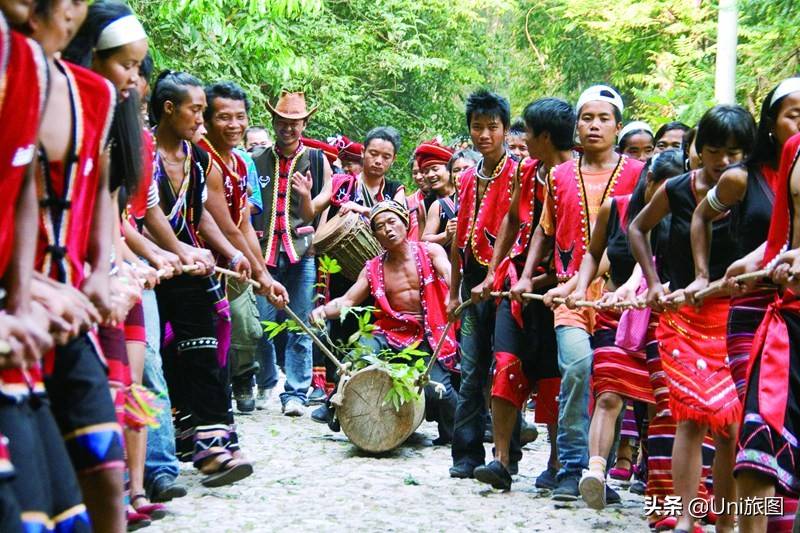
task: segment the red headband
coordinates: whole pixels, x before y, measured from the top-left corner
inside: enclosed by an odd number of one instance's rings
[[[317,149],[322,150],[330,165],[338,158],[338,153],[337,149],[333,146],[324,142],[317,140],[309,138],[302,137],[301,140],[304,145],[308,147]]]
[[[420,169],[421,170],[429,166],[436,164],[447,164],[455,152],[447,147],[442,145],[436,138],[422,143],[415,151],[415,158]]]

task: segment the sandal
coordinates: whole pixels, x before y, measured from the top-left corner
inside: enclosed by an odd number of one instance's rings
[[[253,473],[253,468],[251,464],[247,462],[243,462],[239,459],[230,456],[219,464],[218,468],[201,480],[201,484],[206,487],[219,487],[237,482],[249,476]]]
[[[148,515],[139,513],[134,511],[126,511],[127,531],[134,531],[151,525],[151,521]]]
[[[617,465],[621,461],[627,461],[629,465],[628,468],[614,467],[609,472],[609,477],[616,480],[623,481],[629,481],[633,474],[633,464],[631,460],[626,458],[617,458]]]
[[[164,518],[168,513],[165,505],[156,503],[150,503],[145,494],[141,493],[132,496],[130,500],[132,505],[137,513],[146,515],[150,518],[156,520]],[[135,501],[143,499],[149,503],[139,506],[135,506]]]

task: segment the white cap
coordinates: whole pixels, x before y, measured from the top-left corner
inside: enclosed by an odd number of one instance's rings
[[[147,38],[147,35],[142,25],[134,15],[129,15],[116,20],[104,28],[99,35],[95,50],[107,50],[121,46]]]
[[[618,109],[621,115],[624,111],[624,105],[621,97],[615,90],[608,86],[604,85],[595,85],[583,91],[578,100],[576,107],[576,111],[579,113],[581,109],[586,103],[594,101],[602,101],[610,103]]]
[[[646,123],[642,121],[632,121],[623,127],[618,136],[619,139],[622,139],[626,135],[631,132],[641,130],[648,132],[652,136],[654,135],[652,130],[650,126]]]
[[[800,76],[783,80],[777,87],[774,92],[770,102],[770,108],[775,105],[776,102],[782,98],[794,92],[800,92]]]

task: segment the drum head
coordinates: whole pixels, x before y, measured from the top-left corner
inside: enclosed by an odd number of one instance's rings
[[[372,366],[355,373],[344,386],[342,404],[335,409],[343,431],[355,445],[364,450],[375,453],[391,450],[402,444],[421,423],[425,407],[424,394],[417,402],[405,402],[398,411],[391,403],[386,403],[386,396],[392,385],[392,379],[387,372],[376,367]]]
[[[313,239],[313,244],[316,248],[322,243],[329,239],[331,235],[335,232],[341,222],[341,217],[335,216],[324,223],[316,230]]]

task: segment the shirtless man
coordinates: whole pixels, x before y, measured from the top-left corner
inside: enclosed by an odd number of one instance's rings
[[[382,313],[375,323],[376,328],[371,339],[360,339],[361,343],[375,353],[388,349],[398,352],[416,345],[416,349],[431,353],[446,329],[447,319],[445,306],[448,290],[447,281],[450,275],[450,266],[447,255],[441,246],[431,243],[412,242],[408,240],[409,214],[404,206],[392,200],[385,200],[375,205],[370,212],[370,222],[374,234],[386,252],[367,262],[354,285],[342,296],[314,309],[310,316],[313,322],[319,323],[339,317],[343,308],[357,306],[371,295],[375,300],[375,305]],[[446,339],[430,374],[431,381],[443,384],[446,391],[440,398],[431,384],[425,386],[426,404],[426,418],[438,422],[439,436],[433,444],[446,444],[451,441],[456,400],[456,393],[451,384],[450,375],[457,362],[455,333],[449,328]]]

